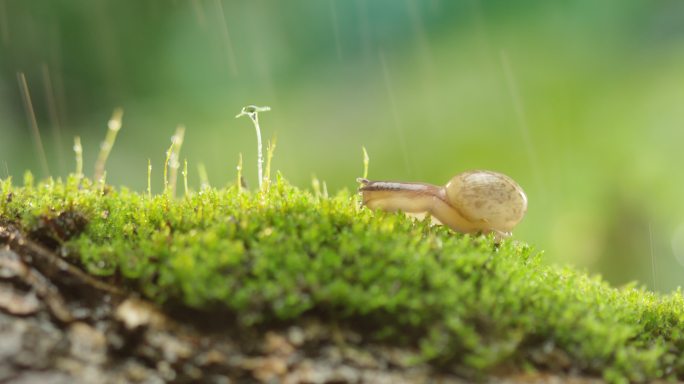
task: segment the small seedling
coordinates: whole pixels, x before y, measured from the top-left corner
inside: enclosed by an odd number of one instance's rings
[[[167,149],[166,153],[166,157],[164,162],[163,179],[164,184],[163,193],[166,194],[168,193],[169,184],[168,177],[168,166],[170,161],[172,148],[173,146],[173,142],[170,147]]]
[[[320,199],[321,195],[322,195],[321,190],[321,184],[319,179],[314,175],[313,175],[311,180],[313,193],[316,198]]]
[[[363,156],[363,179],[367,179],[368,178],[369,164],[369,156],[365,146],[362,146]]]
[[[255,128],[257,137],[257,151],[258,157],[257,161],[258,169],[258,184],[260,189],[262,188],[263,180],[263,166],[264,158],[263,160],[262,142],[260,128],[258,118],[258,113],[263,112],[270,111],[270,107],[266,106],[261,107],[253,105],[243,107],[240,113],[235,117],[238,118],[244,116],[248,116],[253,123]]]
[[[187,159],[184,159],[184,167],[182,173],[184,180],[184,195],[187,196],[188,194],[188,164]]]
[[[197,167],[200,180],[200,190],[206,190],[210,188],[211,187],[209,181],[208,176],[205,165],[203,163],[199,163]]]
[[[83,151],[79,135],[74,138],[74,144],[73,148],[75,155],[76,166],[76,170],[75,175],[79,181],[84,177],[83,170]]]
[[[122,125],[123,109],[117,107],[113,112],[112,116],[108,122],[108,130],[104,141],[101,143],[100,150],[95,166],[95,170],[93,179],[98,182],[103,176],[107,159],[115,142],[117,135]]]
[[[271,167],[272,161],[276,147],[276,138],[274,137],[272,141],[270,139],[267,145],[266,165],[265,169],[264,182],[264,189],[268,189],[270,182]]]
[[[147,195],[150,200],[152,196],[151,189],[151,176],[152,168],[151,161],[148,157],[147,177]]]
[[[239,155],[238,164],[236,168],[237,170],[236,182],[236,186],[239,194],[242,192],[242,186],[243,182],[242,178],[243,160],[242,153],[239,153]]]
[[[179,154],[184,138],[185,126],[179,125],[171,139],[171,144],[167,152],[164,175],[165,187],[165,193],[169,193],[174,198],[176,189],[178,168],[180,167]],[[169,177],[167,180],[167,167],[170,168]]]

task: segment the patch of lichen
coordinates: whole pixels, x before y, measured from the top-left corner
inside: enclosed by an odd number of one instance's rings
[[[544,265],[539,254],[521,242],[507,241],[496,247],[491,238],[463,236],[398,214],[374,213],[358,207],[357,197],[345,191],[329,199],[295,188],[280,177],[267,192],[245,193],[234,188],[206,190],[175,199],[164,193],[153,197],[70,177],[66,182],[54,181],[35,183],[29,173],[23,186],[13,186],[10,180],[0,181],[0,222],[13,223],[29,233],[65,212],[77,212],[87,223],[80,234],[60,240],[67,256],[94,275],[115,276],[132,289],[159,303],[189,306],[209,313],[219,311],[232,313],[242,327],[297,321],[306,315],[359,327],[368,338],[418,347],[424,361],[469,375],[512,366],[524,369],[534,367],[599,374],[611,381],[643,381],[661,377],[684,377],[684,299],[681,292],[661,296],[635,286],[614,289],[598,278],[573,269]]]

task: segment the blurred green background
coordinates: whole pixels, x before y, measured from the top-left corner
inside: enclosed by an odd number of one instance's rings
[[[152,160],[155,191],[161,190],[163,160],[176,126],[181,123],[188,127],[181,155],[189,160],[191,184],[198,186],[197,165],[205,162],[212,185],[223,186],[234,181],[238,153],[244,153],[247,182],[256,184],[256,155],[254,131],[248,120],[233,118],[246,104],[269,105],[273,110],[260,116],[265,137],[279,137],[274,166],[296,185],[309,187],[312,175],[326,181],[330,190],[354,189],[362,170],[361,145],[369,149],[371,178],[426,181],[441,184],[462,170],[481,168],[502,171],[520,182],[529,196],[529,213],[514,235],[545,251],[548,262],[574,265],[602,274],[615,285],[634,280],[660,291],[669,291],[684,282],[684,31],[684,1],[581,0],[577,1],[323,0],[269,1],[175,0],[0,0],[0,177],[20,177],[26,168],[42,174],[16,75],[25,73],[52,176],[63,176],[75,168],[71,146],[75,134],[84,140],[86,171],[89,176],[112,109],[119,106],[125,110],[122,129],[108,163],[107,182],[144,191],[148,158]]]

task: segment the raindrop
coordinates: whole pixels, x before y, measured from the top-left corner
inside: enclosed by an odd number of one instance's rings
[[[337,10],[334,1],[336,0],[330,0],[330,4],[331,18],[336,47],[337,56],[340,61],[342,59],[342,55],[341,42],[339,24]]]
[[[397,104],[396,97],[392,81],[385,57],[383,52],[379,50],[378,54],[385,86],[389,101],[394,124],[399,142],[404,163],[407,174],[411,175],[409,153],[404,132],[399,115],[399,110]]]
[[[52,139],[57,149],[57,157],[60,171],[64,171],[66,168],[64,157],[61,150],[62,146],[61,127],[58,111],[55,91],[51,77],[50,70],[47,64],[43,63],[41,66],[41,70],[43,79],[44,90],[52,132]]]
[[[505,50],[501,50],[500,53],[501,64],[506,80],[507,87],[510,95],[520,131],[522,139],[528,159],[531,168],[537,183],[537,188],[543,198],[547,196],[545,184],[543,181],[539,158],[530,133],[530,126],[527,116],[525,106],[518,87],[518,83],[507,53]]]
[[[222,4],[222,0],[215,0],[214,2],[219,20],[224,41],[229,66],[230,70],[232,76],[238,76],[238,70],[236,58],[234,50],[225,15],[224,9]]]

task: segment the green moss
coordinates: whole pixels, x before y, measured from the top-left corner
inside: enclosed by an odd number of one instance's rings
[[[684,299],[680,291],[663,297],[634,286],[616,289],[597,278],[570,268],[543,265],[540,255],[525,244],[509,240],[496,247],[491,238],[464,236],[397,214],[375,213],[359,208],[356,196],[345,191],[328,199],[297,189],[280,178],[267,192],[241,193],[236,189],[207,189],[176,200],[165,194],[152,197],[122,189],[116,190],[72,177],[65,182],[51,181],[36,183],[29,174],[23,187],[12,186],[10,180],[0,181],[0,221],[13,223],[34,234],[52,220],[69,229],[69,217],[78,217],[88,222],[80,233],[72,237],[62,228],[54,235],[70,256],[92,274],[119,277],[127,286],[160,303],[189,306],[201,310],[231,312],[242,326],[267,326],[309,316],[359,327],[367,338],[420,348],[423,360],[467,374],[492,371],[505,366],[573,370],[598,374],[612,381],[640,381],[660,377],[684,377]]]

